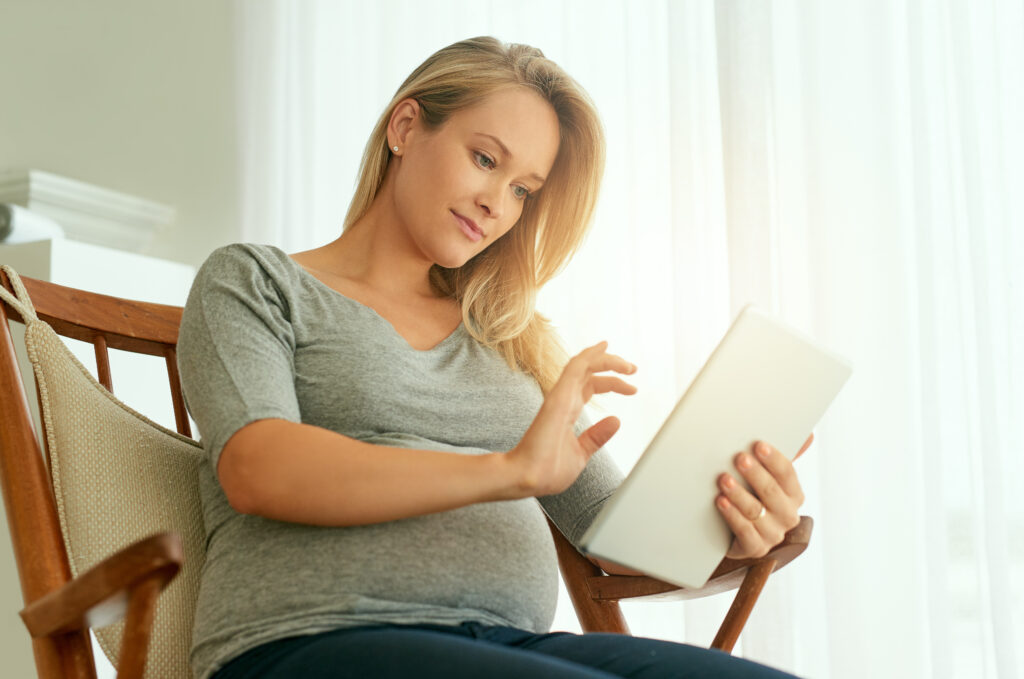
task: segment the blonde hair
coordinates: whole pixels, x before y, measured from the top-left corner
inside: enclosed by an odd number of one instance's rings
[[[526,199],[520,219],[510,231],[460,267],[451,269],[433,265],[429,274],[431,287],[442,296],[453,298],[461,304],[465,327],[476,340],[497,350],[511,367],[533,375],[545,395],[555,385],[569,356],[549,319],[535,310],[537,291],[563,269],[582,243],[592,220],[604,168],[605,146],[603,130],[593,102],[580,85],[538,49],[522,44],[507,44],[487,35],[457,42],[434,53],[406,78],[377,122],[364,151],[356,191],[345,218],[342,230],[347,230],[367,212],[382,185],[391,156],[386,132],[394,108],[409,97],[420,103],[421,120],[428,129],[437,129],[455,112],[478,103],[496,91],[513,87],[528,87],[549,102],[558,116],[561,143],[543,189]]]

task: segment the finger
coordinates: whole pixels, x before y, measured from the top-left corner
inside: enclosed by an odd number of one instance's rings
[[[737,468],[750,485],[756,498],[765,505],[768,511],[788,517],[796,512],[793,508],[794,500],[790,499],[770,472],[753,456],[747,453],[741,453],[736,456],[735,464]]]
[[[737,560],[749,558],[748,554],[744,552],[738,541],[734,538],[726,555],[726,557],[732,559]]]
[[[716,507],[725,519],[729,527],[733,533],[742,553],[747,555],[760,556],[767,552],[767,548],[761,535],[752,523],[725,496],[719,495],[716,500]]]
[[[617,355],[605,353],[591,358],[587,366],[588,370],[592,372],[601,372],[611,370],[626,374],[631,374],[636,372],[638,366]]]
[[[628,395],[637,393],[637,387],[617,377],[609,376],[593,376],[590,381],[590,387],[594,393],[606,393],[612,391]]]
[[[608,344],[607,341],[603,341],[586,348],[570,358],[563,371],[575,370],[576,371],[585,372],[591,363],[595,358],[604,354]]]
[[[806,441],[798,452],[793,459],[794,461],[800,457],[811,445],[814,439],[814,435],[812,432]]]
[[[620,420],[614,416],[608,416],[593,425],[580,434],[577,439],[586,454],[590,456],[607,443],[618,430],[621,424]]]
[[[754,446],[757,457],[765,468],[769,471],[786,495],[799,501],[798,505],[803,503],[803,493],[794,467],[791,461],[771,445],[762,441],[757,441]]]
[[[798,519],[791,520],[785,516],[766,511],[762,514],[763,505],[756,498],[752,498],[749,493],[736,484],[732,489],[736,489],[736,500],[730,492],[725,494],[736,509],[749,522],[761,537],[763,543],[770,548],[778,544],[784,539],[786,530],[797,523]],[[720,485],[727,486],[727,482],[723,481]]]
[[[621,357],[606,353],[607,341],[603,341],[582,351],[570,359],[563,372],[573,373],[577,377],[581,377],[593,372],[597,372],[614,369],[620,372],[629,373],[635,371],[635,366]]]
[[[719,487],[722,492],[738,510],[742,515],[750,521],[754,521],[758,519],[764,506],[761,502],[742,486],[737,480],[727,473],[723,473],[718,480]]]
[[[584,350],[574,358],[580,358],[582,363],[586,363],[589,370],[595,372],[610,370],[631,374],[637,370],[637,366],[618,355],[607,353],[608,341],[602,341]]]

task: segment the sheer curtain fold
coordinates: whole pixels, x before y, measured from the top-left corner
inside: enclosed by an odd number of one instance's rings
[[[1024,128],[1018,121],[1024,106],[1024,7],[1018,2],[948,0],[848,3],[626,0],[539,2],[344,2],[277,0],[237,3],[241,166],[245,196],[242,239],[272,242],[291,252],[319,246],[339,235],[366,138],[381,111],[404,77],[431,52],[458,39],[485,34],[538,46],[581,82],[598,104],[608,137],[608,164],[594,229],[574,262],[540,294],[538,308],[553,318],[573,352],[606,338],[612,350],[639,364],[637,397],[602,401],[624,424],[607,448],[629,470],[742,305],[754,301],[853,361],[854,375],[815,431],[816,444],[796,465],[816,527],[810,548],[798,561],[772,578],[740,641],[739,654],[809,677],[1023,677],[1024,664],[1024,508],[1014,501],[1024,474],[1024,280]],[[624,604],[633,633],[707,645],[730,601],[717,597],[687,604]],[[553,628],[579,631],[564,590]]]

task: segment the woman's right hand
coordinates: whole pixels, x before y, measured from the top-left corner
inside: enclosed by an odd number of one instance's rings
[[[620,357],[606,352],[607,340],[584,350],[569,360],[557,382],[547,395],[538,413],[521,440],[506,456],[514,471],[526,496],[542,496],[560,493],[572,485],[594,454],[617,432],[621,424],[618,418],[611,416],[602,419],[577,437],[574,426],[584,406],[595,393],[617,392],[628,395],[636,393],[636,387],[615,376],[599,376],[594,373],[612,370],[625,374],[636,373],[637,367]]]

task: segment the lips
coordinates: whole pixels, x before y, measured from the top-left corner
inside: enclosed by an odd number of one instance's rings
[[[456,217],[458,219],[465,224],[474,231],[482,236],[487,236],[478,225],[470,219],[461,215],[453,210],[451,211]]]

